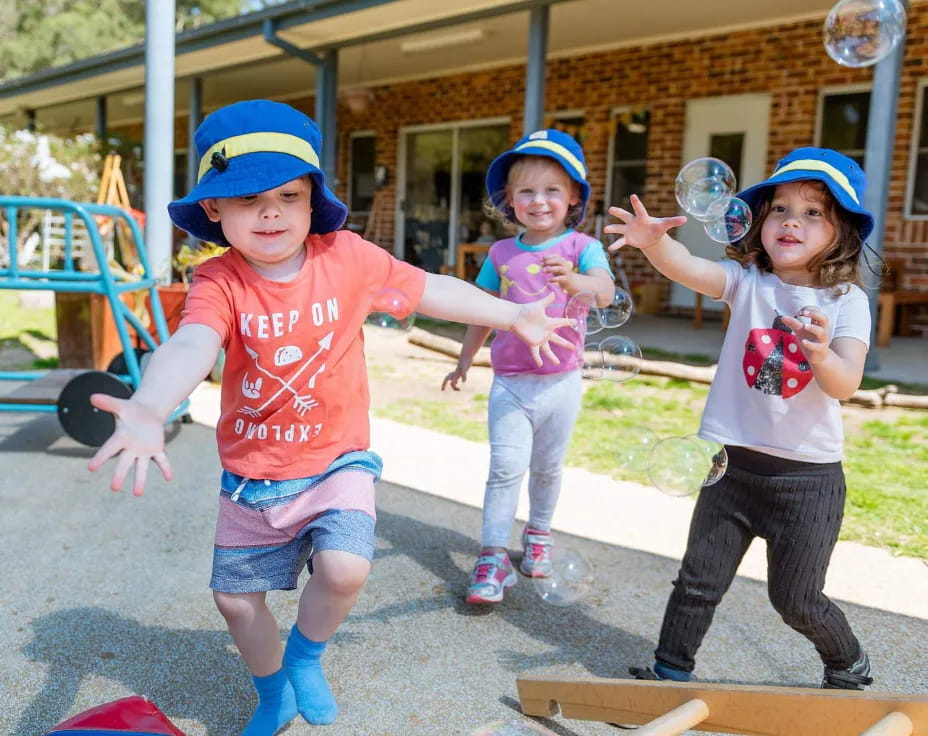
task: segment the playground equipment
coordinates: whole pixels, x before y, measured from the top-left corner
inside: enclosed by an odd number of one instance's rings
[[[658,682],[604,678],[585,678],[570,680],[545,677],[516,678],[522,711],[528,715],[549,716],[561,711],[564,717],[624,724],[643,724],[633,731],[638,736],[678,736],[690,729],[755,736],[923,736],[928,733],[928,694],[907,695],[840,690],[823,690],[804,688],[700,683]]]
[[[136,219],[122,208],[105,204],[79,203],[62,199],[0,196],[0,218],[5,218],[9,258],[6,264],[0,261],[0,289],[87,293],[104,295],[112,315],[123,352],[111,363],[110,372],[88,370],[0,371],[0,380],[24,382],[9,394],[0,397],[0,411],[56,412],[65,432],[79,442],[92,446],[100,446],[114,430],[115,421],[111,414],[99,411],[90,405],[89,398],[92,393],[105,393],[126,399],[140,384],[142,359],[146,351],[133,345],[129,326],[150,351],[169,338],[169,332]],[[37,209],[62,213],[64,221],[65,244],[61,267],[36,270],[20,268],[17,252],[17,226],[22,212]],[[100,223],[116,223],[132,238],[133,274],[109,259],[100,232]],[[98,270],[77,270],[73,244],[74,224],[81,221],[89,238]],[[121,297],[128,292],[147,291],[157,340]],[[189,402],[185,400],[168,418],[168,423],[179,418],[190,421],[186,411]]]

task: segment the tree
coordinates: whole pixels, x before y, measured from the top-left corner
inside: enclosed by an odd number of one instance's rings
[[[0,0],[0,82],[143,42],[145,33],[145,0],[46,0],[40,4],[33,0]],[[176,0],[176,28],[178,32],[192,29],[247,12],[278,4],[280,0]]]

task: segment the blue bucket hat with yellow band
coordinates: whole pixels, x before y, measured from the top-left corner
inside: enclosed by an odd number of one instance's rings
[[[266,100],[250,100],[231,104],[208,115],[195,132],[195,142],[199,160],[198,182],[187,196],[168,204],[169,214],[174,224],[199,239],[228,246],[220,224],[209,220],[199,203],[205,199],[252,195],[271,189],[308,174],[312,180],[310,233],[324,233],[339,230],[347,216],[347,208],[326,186],[324,173],[320,167],[321,134],[313,120],[290,105]]]
[[[489,166],[486,178],[486,186],[491,202],[501,211],[505,212],[505,192],[509,170],[514,161],[524,155],[543,156],[557,161],[574,182],[580,186],[581,204],[579,220],[583,220],[590,195],[590,186],[587,180],[587,172],[582,148],[573,137],[561,131],[553,129],[545,129],[528,134],[518,141],[512,149],[498,156]]]
[[[812,147],[803,147],[795,150],[778,162],[773,173],[767,180],[746,189],[737,195],[748,204],[756,215],[769,190],[777,185],[802,180],[817,180],[825,184],[839,205],[856,217],[862,241],[867,239],[874,227],[874,216],[862,205],[866,184],[865,173],[854,160],[831,149]]]

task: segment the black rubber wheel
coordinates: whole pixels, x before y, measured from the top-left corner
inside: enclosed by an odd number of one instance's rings
[[[129,370],[124,353],[118,353],[110,362],[105,371],[115,375],[129,375]],[[144,372],[146,363],[152,352],[146,348],[135,347],[134,351],[140,367],[140,371]]]
[[[60,424],[66,433],[78,442],[93,447],[101,446],[112,434],[115,429],[115,418],[110,413],[99,410],[91,405],[90,396],[95,393],[102,393],[124,399],[130,398],[132,392],[131,388],[109,372],[89,371],[78,375],[66,384],[58,398],[57,411]]]

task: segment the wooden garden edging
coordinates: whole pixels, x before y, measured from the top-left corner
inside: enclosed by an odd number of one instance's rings
[[[635,363],[639,373],[707,384],[711,383],[715,373],[715,366],[693,366],[667,361],[624,358],[618,360],[627,364]],[[885,406],[928,410],[928,396],[911,395],[899,393],[897,385],[888,385],[879,389],[867,390],[859,389],[846,403],[873,408],[881,408]],[[457,359],[460,355],[461,343],[454,339],[437,335],[419,328],[412,328],[407,338],[410,343]],[[490,351],[488,347],[482,347],[474,358],[473,366],[490,367]]]

